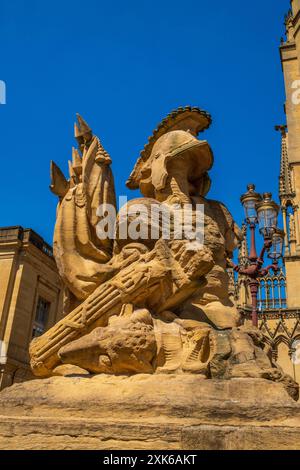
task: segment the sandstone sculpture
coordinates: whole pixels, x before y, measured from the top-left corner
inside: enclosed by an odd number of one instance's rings
[[[70,177],[68,182],[55,164],[51,165],[51,189],[59,198],[54,240],[54,252],[59,271],[66,287],[65,316],[60,322],[42,336],[33,340],[30,347],[31,363],[34,374],[39,377],[76,374],[133,374],[192,373],[215,379],[250,378],[262,378],[283,383],[292,397],[298,399],[298,385],[273,362],[261,333],[255,329],[242,326],[239,314],[229,297],[228,288],[227,262],[241,238],[240,230],[223,204],[206,198],[210,185],[209,171],[213,164],[213,155],[208,142],[196,139],[199,133],[209,127],[211,119],[207,113],[197,108],[185,107],[173,112],[157,128],[142,152],[127,183],[129,189],[139,189],[144,197],[129,202],[126,207],[127,218],[123,218],[123,209],[118,215],[114,229],[115,237],[104,237],[100,227],[105,214],[98,211],[100,205],[116,207],[115,194],[110,157],[84,120],[79,116],[75,131],[80,151],[73,150],[73,160],[70,164]],[[204,244],[187,236],[177,237],[176,214],[187,205],[191,208],[191,228],[195,229],[195,220],[199,204],[204,208]],[[157,228],[148,220],[153,207],[161,214],[168,214],[170,218],[170,230],[168,238],[163,232],[163,215],[158,219]],[[120,235],[124,227],[135,221],[146,236],[136,241],[130,234],[125,238]],[[134,216],[130,210],[136,204],[142,205],[144,213]],[[158,237],[153,236],[153,228],[157,229]]]

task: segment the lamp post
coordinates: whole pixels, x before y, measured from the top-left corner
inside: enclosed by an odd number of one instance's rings
[[[282,255],[284,240],[284,231],[277,229],[277,220],[280,207],[272,200],[272,193],[267,193],[261,194],[255,192],[255,184],[249,184],[247,188],[247,192],[241,196],[241,202],[244,208],[246,223],[250,230],[250,252],[247,260],[248,262],[246,267],[232,263],[234,270],[239,273],[247,276],[252,300],[252,322],[253,326],[258,327],[258,321],[257,300],[259,284],[259,279],[267,274],[272,269],[275,273],[279,271],[278,262]],[[264,245],[258,257],[256,246],[256,241],[255,237],[257,224],[259,227],[259,231],[264,239]],[[272,259],[272,264],[263,268],[265,252],[268,252],[268,257]]]

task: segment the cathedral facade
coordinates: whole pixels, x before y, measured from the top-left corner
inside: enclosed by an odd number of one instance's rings
[[[259,300],[260,318],[259,325],[266,338],[274,357],[287,373],[300,382],[300,0],[291,0],[291,9],[286,16],[285,20],[286,30],[286,38],[281,40],[280,54],[285,85],[286,100],[285,104],[286,124],[275,126],[281,138],[281,150],[279,184],[279,194],[285,237],[285,246],[282,270],[275,275],[269,274],[264,278],[260,279]],[[241,275],[237,282],[236,297],[238,305],[249,321],[251,309],[250,305],[251,301],[246,285],[246,281]],[[248,255],[246,239],[242,244],[239,255],[240,261]]]

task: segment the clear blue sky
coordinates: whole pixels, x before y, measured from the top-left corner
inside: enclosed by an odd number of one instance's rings
[[[73,124],[76,112],[82,113],[111,155],[118,194],[127,194],[131,198],[134,194],[126,189],[125,182],[140,152],[156,125],[175,107],[188,104],[199,106],[210,112],[213,118],[213,127],[202,136],[210,141],[215,155],[215,166],[212,172],[213,184],[210,197],[224,201],[239,223],[243,217],[239,197],[248,182],[255,182],[259,191],[272,190],[277,196],[280,144],[280,137],[274,130],[274,125],[284,123],[284,89],[278,47],[283,31],[284,15],[289,7],[289,0],[255,0],[244,2],[237,0],[185,0],[116,0],[111,2],[100,0],[54,0],[50,1],[18,0],[0,0],[0,46],[1,50],[0,77],[7,85],[7,104],[0,106],[1,172],[0,198],[1,202],[0,226],[19,225],[33,228],[51,243],[57,199],[49,191],[49,163],[52,158],[66,172],[73,144]]]

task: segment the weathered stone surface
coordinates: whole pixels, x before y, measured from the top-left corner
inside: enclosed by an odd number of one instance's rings
[[[203,425],[197,426],[186,427],[182,435],[182,443],[183,449],[190,449],[194,450],[198,449],[205,450],[286,450],[299,450],[300,440],[300,428],[265,426],[225,426]]]
[[[100,375],[88,377],[55,377],[15,385],[0,394],[0,449],[7,449],[278,449],[295,449],[300,447],[300,406],[292,400],[282,386],[267,380],[257,379],[207,380],[200,376],[187,374],[116,376]]]
[[[85,376],[89,376],[90,374],[89,372],[75,365],[68,364],[64,364],[57,367],[53,370],[53,376],[74,376],[74,375],[78,376],[82,375]]]
[[[79,367],[91,373],[126,374],[153,373],[195,373],[210,378],[228,379],[237,377],[262,378],[283,383],[292,397],[298,399],[299,386],[268,357],[259,331],[247,331],[240,328],[240,316],[229,294],[228,261],[241,238],[241,233],[224,204],[206,198],[210,185],[209,171],[213,164],[213,154],[208,143],[197,138],[200,131],[210,124],[209,116],[200,109],[187,107],[172,113],[153,134],[137,162],[128,182],[129,188],[138,187],[144,197],[131,201],[120,210],[111,231],[104,228],[109,223],[103,213],[112,211],[116,215],[115,194],[109,156],[86,122],[79,115],[75,130],[79,151],[73,149],[73,159],[70,165],[70,181],[66,180],[57,166],[52,163],[52,176],[51,189],[59,198],[54,240],[55,254],[60,274],[67,288],[69,299],[64,318],[42,336],[33,340],[30,346],[31,366],[35,376],[46,377],[56,374],[62,364]],[[153,209],[158,217],[153,227]],[[203,216],[201,224],[198,217],[203,208]]]
[[[240,317],[228,294],[228,276],[226,272],[226,258],[231,255],[239,236],[239,231],[227,209],[218,202],[205,199],[210,186],[208,172],[213,164],[213,155],[208,142],[196,139],[200,131],[208,127],[210,123],[210,116],[199,108],[179,108],[156,130],[142,153],[130,178],[129,187],[138,185],[144,197],[130,202],[127,206],[132,208],[136,203],[143,204],[146,220],[143,225],[148,231],[137,239],[127,229],[125,237],[120,228],[124,221],[123,208],[120,212],[113,233],[104,231],[102,208],[109,208],[115,212],[116,206],[113,178],[110,168],[111,159],[89,126],[79,115],[74,128],[79,150],[73,149],[72,160],[69,165],[70,180],[66,179],[60,169],[52,162],[51,169],[51,191],[59,197],[54,239],[54,252],[60,275],[66,287],[63,320],[45,334],[32,342],[30,349],[31,363],[34,374],[41,377],[50,376],[71,343],[72,359],[75,355],[74,342],[82,348],[81,336],[89,335],[96,327],[107,328],[106,334],[102,329],[100,334],[117,338],[110,323],[111,316],[121,316],[126,304],[132,304],[133,312],[141,308],[148,309],[151,317],[169,311],[186,320],[194,320],[223,328],[237,327]],[[158,218],[158,235],[152,234],[152,206],[160,210],[169,216],[168,227],[164,226],[164,234],[169,231],[167,239],[162,236],[161,223]],[[203,366],[197,355],[201,340],[196,347],[192,344],[187,367],[189,371],[202,372]],[[202,244],[203,228],[196,238],[194,229],[200,231],[197,223],[198,204],[203,205],[205,212],[204,223],[205,236]],[[190,221],[185,224],[183,237],[177,233],[179,229],[178,216],[182,217],[187,205],[190,209]],[[132,219],[126,210],[125,226],[140,219],[136,208]],[[115,360],[112,369],[115,373],[127,372],[122,365],[118,368]],[[102,368],[92,363],[88,369],[93,372],[103,372]],[[149,371],[147,360],[144,368],[137,364],[136,373]],[[178,350],[179,357],[184,355],[183,345]],[[192,231],[195,235],[191,240],[187,233]],[[76,357],[72,364],[81,366]],[[121,364],[125,362],[125,347]],[[119,347],[118,358],[123,355]],[[91,344],[90,335],[85,340]],[[194,365],[190,363],[195,355]],[[105,363],[111,361],[105,357]]]
[[[38,447],[40,435],[43,447],[98,448],[124,448],[124,440],[128,448],[174,448],[191,447],[207,448],[213,445],[217,448],[253,447],[252,428],[277,427],[299,430],[299,408],[291,399],[298,400],[299,386],[273,362],[259,329],[240,327],[240,316],[229,295],[227,265],[240,237],[240,232],[224,204],[205,198],[210,186],[208,173],[213,163],[213,155],[208,143],[197,139],[198,132],[209,123],[205,113],[191,108],[180,110],[158,130],[145,148],[130,178],[129,185],[138,186],[144,198],[131,201],[127,209],[144,201],[142,227],[148,230],[144,239],[128,229],[124,235],[121,225],[139,223],[139,208],[130,219],[120,211],[113,230],[116,236],[104,230],[100,207],[115,209],[115,196],[109,156],[84,120],[79,116],[75,131],[80,153],[74,149],[68,182],[56,166],[52,165],[52,190],[59,198],[54,241],[55,255],[61,276],[67,288],[64,318],[42,336],[33,340],[30,347],[31,363],[34,374],[49,379],[15,387],[0,397],[3,446]],[[160,218],[163,223],[167,214],[169,235],[165,238],[165,230],[153,236],[151,215],[153,205],[164,213]],[[204,208],[203,226],[198,224],[199,204]],[[235,437],[239,432],[244,436],[242,443],[237,443]],[[177,216],[184,219],[184,234],[181,225]],[[209,437],[204,439],[206,429]]]
[[[54,251],[60,274],[66,288],[63,319],[46,333],[32,342],[30,350],[34,374],[49,378],[15,386],[0,395],[0,447],[4,449],[205,449],[297,449],[300,444],[300,409],[297,403],[299,387],[271,358],[262,334],[255,328],[240,327],[240,316],[229,295],[227,265],[241,234],[224,204],[206,198],[211,183],[208,173],[213,163],[213,155],[208,143],[197,139],[198,132],[209,124],[208,116],[199,110],[180,110],[151,137],[129,180],[129,186],[139,188],[144,198],[131,201],[128,207],[145,202],[143,228],[152,228],[152,220],[148,217],[153,205],[171,215],[169,236],[165,239],[158,221],[159,234],[157,238],[149,231],[146,239],[137,243],[135,236],[121,237],[121,211],[116,222],[116,237],[101,238],[99,207],[110,205],[115,209],[115,195],[109,155],[80,115],[75,130],[80,151],[74,150],[68,182],[54,162],[51,167],[52,179],[51,189],[59,198],[54,241]],[[204,240],[192,239],[186,233],[178,238],[178,212],[189,204],[191,216],[188,228],[195,229],[200,203],[204,208]],[[135,214],[126,224],[136,222]]]
[[[127,374],[139,372],[144,373],[153,373],[153,369],[152,362],[156,353],[156,344],[154,332],[151,323],[151,316],[148,311],[142,311],[135,313],[135,321],[131,319],[133,317],[114,317],[114,322],[109,326],[105,328],[96,328],[90,334],[70,343],[59,350],[58,354],[62,362],[69,364],[74,364],[86,369],[93,373],[112,373]]]

